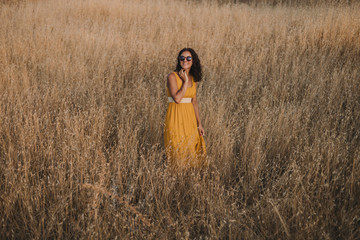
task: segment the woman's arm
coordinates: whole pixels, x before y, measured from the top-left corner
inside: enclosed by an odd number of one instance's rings
[[[205,133],[204,129],[201,123],[199,113],[199,109],[196,97],[196,95],[192,98],[192,102],[194,109],[196,118],[199,132],[200,136],[203,136]],[[197,83],[195,83],[195,87],[197,87]]]
[[[180,89],[178,89],[177,82],[176,78],[175,73],[172,73],[168,75],[167,80],[167,86],[169,90],[170,94],[176,103],[180,103],[185,94],[186,90],[188,86],[188,78],[185,78],[185,80],[183,80],[183,83]]]

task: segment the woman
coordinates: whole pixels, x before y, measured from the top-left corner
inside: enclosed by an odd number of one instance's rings
[[[168,75],[167,80],[167,85],[168,107],[166,115],[164,137],[167,157],[171,166],[176,168],[201,167],[208,164],[205,162],[206,152],[205,143],[203,137],[205,132],[200,120],[199,111],[196,94],[197,83],[202,80],[202,71],[199,58],[195,51],[190,48],[184,48],[178,54],[176,70]]]

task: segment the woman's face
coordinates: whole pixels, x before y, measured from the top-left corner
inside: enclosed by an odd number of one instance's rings
[[[184,51],[180,56],[179,58],[181,67],[186,70],[190,70],[193,62],[191,53],[188,51]]]

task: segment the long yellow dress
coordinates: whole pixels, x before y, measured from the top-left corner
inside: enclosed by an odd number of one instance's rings
[[[203,136],[200,136],[197,127],[197,122],[194,108],[192,103],[181,103],[169,102],[165,121],[164,138],[167,158],[171,167],[180,168],[195,167],[200,168],[208,165],[206,158],[206,148]],[[196,87],[193,77],[192,80],[192,87],[187,89],[183,98],[193,98],[196,94]],[[175,73],[178,88],[180,89],[183,83],[179,76]],[[168,87],[167,89],[167,96],[171,97]]]

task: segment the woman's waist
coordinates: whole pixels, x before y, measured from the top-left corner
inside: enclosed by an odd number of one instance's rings
[[[192,98],[190,97],[183,97],[179,103],[190,103],[192,102]],[[168,103],[175,103],[174,99],[172,97],[168,97]]]

